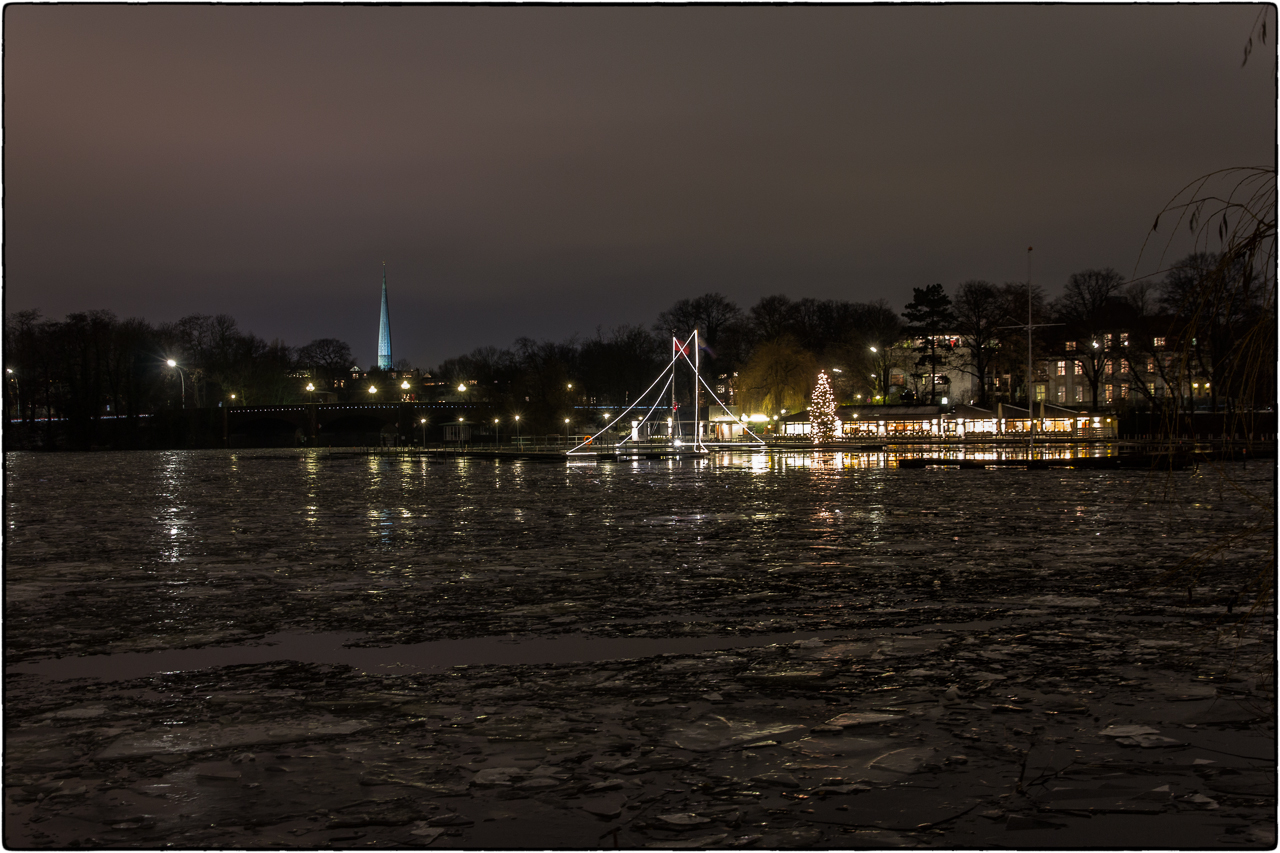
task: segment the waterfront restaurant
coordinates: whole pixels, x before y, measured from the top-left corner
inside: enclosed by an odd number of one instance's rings
[[[911,406],[840,406],[837,411],[836,436],[847,439],[879,440],[906,439],[966,439],[1027,437],[1030,429],[1027,409],[998,403],[995,411],[964,405],[946,407],[925,405]],[[1087,413],[1041,403],[1037,404],[1035,434],[1048,438],[1115,438],[1115,418],[1105,413]],[[782,416],[778,422],[778,432],[789,437],[809,436],[811,426],[807,410]]]

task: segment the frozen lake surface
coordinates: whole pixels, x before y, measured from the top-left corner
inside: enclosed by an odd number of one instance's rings
[[[1244,700],[1269,709],[1273,610],[1249,585],[1270,571],[1275,468],[1260,462],[1179,472],[896,469],[877,457],[823,453],[601,464],[393,459],[323,452],[206,451],[8,456],[6,502],[6,842],[138,846],[169,833],[183,846],[324,846],[347,841],[386,846],[503,846],[498,828],[519,824],[533,846],[605,846],[598,833],[617,826],[622,846],[850,846],[942,843],[1089,846],[1088,822],[1052,805],[1066,796],[1050,785],[1040,800],[993,768],[977,794],[960,795],[980,767],[1026,764],[1054,725],[1100,763],[1116,751],[1195,750],[1185,730],[1161,742],[1119,742],[1106,726],[1143,724],[1165,737],[1172,719],[1147,707],[1177,707],[1177,726],[1235,726],[1249,756],[1275,746],[1270,714],[1237,709]],[[1178,817],[1208,813],[1204,786],[1116,806],[1090,806],[1095,822],[1156,816],[1179,838]],[[886,793],[905,780],[952,792],[917,804],[903,793],[901,819],[878,820]],[[1208,846],[1274,844],[1271,834],[1196,826]],[[313,757],[306,778],[265,768],[283,742]],[[888,714],[865,730],[825,723],[840,712]],[[1250,758],[1237,774],[1274,773],[1274,761]],[[1192,574],[1172,583],[1164,576],[1196,553]],[[142,818],[103,824],[126,801]],[[254,819],[246,824],[232,806],[252,794]],[[994,733],[989,765],[973,753]],[[1224,542],[1223,537],[1256,527],[1265,532]],[[1220,731],[1198,748],[1222,749]]]

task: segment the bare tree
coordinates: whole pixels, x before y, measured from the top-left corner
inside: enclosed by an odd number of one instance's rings
[[[1125,282],[1122,276],[1112,268],[1086,270],[1071,275],[1061,296],[1051,304],[1051,311],[1056,321],[1062,324],[1060,356],[1070,363],[1077,364],[1090,388],[1092,405],[1098,405],[1099,389],[1105,376],[1115,374],[1116,359],[1124,357],[1119,351],[1117,303],[1121,302]]]
[[[953,305],[955,320],[954,326],[964,353],[958,369],[974,377],[979,389],[977,404],[985,408],[990,404],[988,377],[1000,340],[1000,328],[1009,324],[1008,305],[999,288],[987,281],[971,280],[960,284]]]

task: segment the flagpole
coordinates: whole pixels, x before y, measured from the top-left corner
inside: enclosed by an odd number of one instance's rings
[[[1027,254],[1027,287],[1028,309],[1027,336],[1027,394],[1029,430],[1028,459],[1030,460],[1034,449],[1035,433],[1035,420],[1032,410],[1033,384],[1032,347],[1032,303],[1031,280],[1031,254],[1034,247],[1028,247]]]

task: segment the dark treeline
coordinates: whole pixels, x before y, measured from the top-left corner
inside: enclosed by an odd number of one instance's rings
[[[1198,377],[1208,386],[1211,409],[1275,404],[1275,279],[1256,276],[1251,267],[1205,253],[1184,258],[1161,279],[1129,282],[1112,269],[1088,269],[1070,276],[1057,300],[1019,282],[966,281],[949,289],[937,284],[915,289],[912,301],[898,310],[884,301],[857,302],[768,295],[745,310],[717,292],[677,301],[647,326],[626,326],[560,342],[518,339],[511,348],[485,347],[440,363],[427,378],[414,375],[414,398],[465,400],[498,415],[519,414],[529,432],[559,432],[580,408],[615,409],[634,402],[672,358],[671,340],[700,331],[702,372],[725,403],[771,415],[805,408],[819,368],[829,371],[838,401],[896,403],[935,401],[946,394],[947,375],[971,376],[971,403],[985,407],[1026,399],[1026,321],[1042,326],[1034,336],[1037,363],[1065,362],[1089,384],[1096,402],[1100,383],[1124,381],[1132,390],[1124,405],[1167,405],[1154,388],[1178,389]],[[279,404],[317,399],[305,389],[310,382],[330,400],[356,395],[351,348],[344,342],[324,338],[296,348],[242,331],[231,316],[195,315],[161,326],[100,311],[73,314],[58,322],[26,310],[6,317],[4,351],[10,416],[28,421],[52,415],[89,434],[95,420],[109,415],[127,419],[168,408]],[[676,389],[682,406],[690,398],[688,378]],[[361,380],[385,378],[373,370]]]
[[[839,402],[934,403],[949,392],[937,383],[949,373],[969,376],[972,395],[959,401],[984,407],[1027,400],[1026,322],[1036,325],[1032,347],[1038,380],[1052,362],[1062,362],[1090,385],[1089,405],[1096,405],[1102,382],[1126,384],[1133,392],[1114,405],[1147,408],[1177,405],[1193,380],[1205,380],[1212,412],[1231,406],[1255,407],[1274,404],[1275,320],[1274,283],[1269,289],[1243,265],[1226,263],[1221,256],[1194,254],[1174,265],[1161,279],[1128,282],[1112,268],[1090,269],[1071,275],[1058,299],[1047,300],[1042,290],[1022,282],[965,281],[948,290],[939,283],[917,289],[901,313],[882,299],[868,303],[768,295],[745,311],[718,292],[677,301],[648,328],[631,326],[557,343],[519,339],[511,349],[488,347],[443,362],[433,372],[452,385],[474,385],[471,398],[489,404],[493,411],[520,412],[532,428],[554,430],[573,405],[617,408],[633,401],[672,357],[671,337],[683,340],[696,328],[704,345],[700,367],[725,402],[770,415],[805,408],[819,369],[829,370]],[[679,387],[681,405],[689,399],[689,381]]]
[[[43,318],[38,311],[30,310],[8,315],[5,326],[6,412],[25,423],[52,418],[67,421],[74,444],[86,447],[96,421],[109,416],[129,421],[168,408],[201,408],[231,403],[257,405],[297,402],[306,396],[301,376],[315,375],[329,384],[349,371],[354,361],[348,344],[326,338],[295,348],[242,331],[229,315],[191,315],[176,322],[157,326],[137,318],[121,320],[109,311],[100,310],[71,314],[61,321]]]

